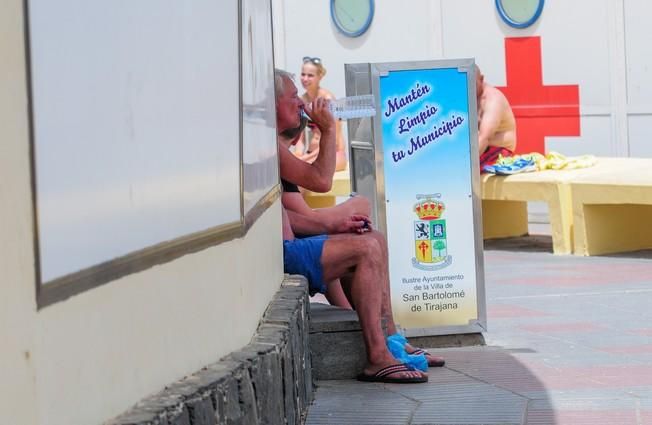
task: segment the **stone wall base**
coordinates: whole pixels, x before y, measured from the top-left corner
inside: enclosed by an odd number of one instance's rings
[[[308,347],[309,319],[309,304],[306,279],[301,276],[287,276],[281,288],[269,305],[251,342],[240,350],[167,387],[160,392],[141,401],[128,411],[107,423],[107,425],[204,425],[227,424],[302,424],[313,395],[313,383],[310,351]]]

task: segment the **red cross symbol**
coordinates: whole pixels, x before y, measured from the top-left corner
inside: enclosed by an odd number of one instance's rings
[[[505,38],[506,77],[507,87],[497,87],[504,93],[511,105],[517,122],[517,153],[525,153],[536,152],[545,153],[545,136],[580,136],[579,101],[579,85],[556,85],[544,86],[542,76],[541,41],[540,37],[523,37],[521,38]]]

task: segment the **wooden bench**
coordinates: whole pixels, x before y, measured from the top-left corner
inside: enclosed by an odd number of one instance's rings
[[[574,255],[595,255],[652,248],[652,158],[601,158],[596,166],[577,176],[569,183],[572,200],[574,247]]]
[[[555,171],[551,170],[503,176],[488,174],[481,175],[482,194],[483,238],[487,239],[522,236],[528,234],[528,222],[527,201],[542,201],[547,203],[550,220],[554,254],[568,254],[572,252],[572,206],[569,189],[565,182],[572,178],[573,171]]]
[[[307,204],[312,208],[324,208],[334,206],[336,203],[336,197],[345,197],[349,196],[351,192],[350,175],[348,167],[345,170],[339,171],[334,174],[333,184],[331,190],[326,193],[319,193],[306,190],[302,193]]]
[[[572,252],[572,216],[571,203],[568,186],[559,184],[575,175],[574,171],[545,171],[533,173],[526,173],[509,176],[482,175],[483,211],[484,239],[510,237],[526,235],[528,231],[527,201],[543,201],[548,203],[552,230],[554,252],[558,254],[567,254]],[[308,205],[313,208],[331,207],[336,204],[336,197],[349,196],[351,189],[348,169],[335,173],[332,189],[328,193],[304,192],[304,197]]]
[[[593,255],[652,248],[652,225],[648,225],[646,219],[652,219],[652,158],[604,158],[598,158],[595,166],[573,170],[550,170],[506,176],[482,175],[483,227],[485,239],[523,235],[527,233],[527,201],[543,201],[548,203],[553,243],[553,253],[558,254]]]
[[[549,170],[504,176],[485,174],[481,175],[483,219],[483,238],[488,239],[521,236],[528,234],[527,201],[541,201],[547,203],[548,207],[554,254],[592,255],[652,248],[652,212],[652,158],[613,158],[601,157],[593,167],[570,170]],[[309,205],[314,208],[332,206],[337,196],[346,196],[350,193],[349,171],[337,172],[331,191],[325,194],[309,192],[304,194]]]
[[[565,179],[571,178],[572,171],[544,171],[533,173],[526,173],[509,176],[482,175],[483,211],[484,239],[510,237],[526,235],[528,231],[527,201],[543,201],[548,203],[551,219],[554,252],[558,254],[567,254],[572,252],[571,203],[568,186],[560,185]],[[349,196],[351,188],[348,169],[335,173],[331,191],[324,193],[304,191],[304,197],[308,205],[312,208],[330,207],[336,204],[336,197]]]

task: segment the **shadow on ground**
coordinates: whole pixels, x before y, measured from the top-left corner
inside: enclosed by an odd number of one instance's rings
[[[548,235],[525,235],[527,236],[496,239],[489,239],[484,241],[484,250],[509,251],[544,253],[553,253],[552,242],[552,237]],[[606,254],[595,256],[596,257],[619,258],[652,259],[652,249],[643,250],[619,253]]]
[[[409,385],[360,383],[353,381],[318,381],[317,397],[310,410],[307,424],[408,424],[414,425],[437,424],[517,424],[526,423],[551,425],[557,423],[545,387],[527,365],[527,356],[533,354],[532,350],[505,349],[485,346],[436,350],[447,358],[447,365],[443,368],[430,368],[430,383]]]
[[[484,250],[490,250],[518,251],[521,252],[544,252],[553,253],[552,237],[548,235],[525,235],[527,236],[518,237],[495,239],[489,239],[484,241]]]

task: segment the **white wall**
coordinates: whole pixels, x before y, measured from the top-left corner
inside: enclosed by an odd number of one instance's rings
[[[248,343],[256,328],[264,310],[277,290],[282,277],[280,226],[280,209],[278,201],[255,224],[244,239],[232,241],[99,287],[35,313],[31,318],[35,325],[34,362],[37,379],[37,401],[40,424],[87,424],[116,415],[146,395],[160,390],[166,385],[213,362]],[[260,252],[256,257],[256,267],[251,267],[252,252]],[[23,285],[31,285],[30,280],[22,278]]]
[[[493,2],[468,0],[443,0],[443,41],[445,55],[449,57],[464,56],[475,57],[490,84],[501,86],[506,85],[504,37],[541,36],[543,85],[579,84],[580,88],[581,135],[577,137],[546,137],[547,149],[561,152],[569,155],[590,154],[607,156],[617,154],[611,143],[611,83],[609,37],[610,18],[607,13],[607,3],[612,0],[547,0],[539,20],[529,28],[520,30],[509,27],[501,19]],[[584,15],[587,10],[591,10],[590,18]]]
[[[503,23],[496,11],[493,1],[459,0],[441,0],[444,31],[443,42],[445,56],[473,55],[486,73],[488,81],[497,85],[505,85],[503,37],[542,36],[543,84],[578,84],[580,88],[581,135],[577,137],[546,137],[546,148],[570,155],[589,154],[605,156],[652,156],[647,134],[652,123],[652,103],[649,99],[652,91],[652,71],[649,48],[652,37],[652,29],[640,17],[652,14],[652,4],[644,0],[546,0],[542,15],[533,26],[522,30],[514,29]]]
[[[650,143],[650,134],[652,127],[652,57],[650,53],[652,42],[652,28],[649,22],[649,18],[652,14],[652,4],[645,0],[624,0],[623,15],[624,26],[626,30],[624,43],[627,54],[626,61],[626,68],[627,88],[626,93],[628,122],[629,154],[635,156],[652,157],[652,143]]]
[[[581,135],[577,137],[547,137],[546,147],[569,155],[588,154],[608,156],[652,156],[648,135],[652,120],[652,105],[647,94],[652,88],[649,46],[652,41],[652,28],[640,17],[652,14],[652,3],[642,0],[546,0],[542,15],[532,27],[518,30],[507,26],[499,16],[493,0],[442,0],[420,1],[378,0],[372,25],[366,33],[357,38],[348,38],[338,33],[330,18],[329,2],[312,2],[308,8],[303,0],[273,0],[276,64],[296,73],[300,71],[301,59],[305,55],[321,57],[329,72],[322,83],[339,97],[345,94],[343,65],[347,63],[404,61],[449,58],[475,57],[490,84],[505,85],[504,37],[542,36],[543,84],[580,84]]]
[[[216,2],[209,0],[195,0],[192,5],[174,0],[98,1],[61,0],[56,2],[29,0],[29,12],[31,77],[41,279],[46,282],[181,236],[240,221],[240,185],[224,185],[219,182],[240,180],[240,127],[226,124],[239,121],[239,85],[222,83],[239,80],[238,1]],[[273,126],[268,141],[275,146]]]
[[[0,8],[0,53],[3,62],[0,73],[0,165],[0,268],[2,275],[0,282],[0,373],[2,379],[0,386],[0,409],[2,421],[9,424],[22,424],[31,425],[37,423],[35,366],[34,353],[36,323],[34,319],[34,312],[36,307],[33,246],[32,239],[32,212],[30,192],[28,129],[26,112],[27,106],[23,42],[22,0],[5,1]]]
[[[0,303],[0,414],[2,423],[21,425],[67,425],[100,423],[122,412],[142,398],[191,373],[248,343],[263,312],[282,280],[280,205],[278,201],[262,215],[246,236],[106,284],[40,310],[36,310],[33,209],[30,171],[23,17],[23,0],[8,0],[0,5],[0,57],[4,58],[0,76],[0,265],[2,276]],[[252,254],[256,259],[256,267],[251,267]]]
[[[369,30],[360,37],[350,38],[340,34],[330,19],[330,1],[310,2],[309,8],[304,0],[272,0],[275,30],[275,54],[276,66],[299,75],[303,56],[320,57],[328,72],[322,83],[324,87],[332,91],[336,97],[343,97],[345,92],[344,63],[382,62],[413,60],[430,60],[442,57],[439,30],[436,24],[439,20],[439,1],[423,0],[411,0],[407,2],[399,0],[376,0],[375,16]],[[297,77],[298,88],[302,91]]]

